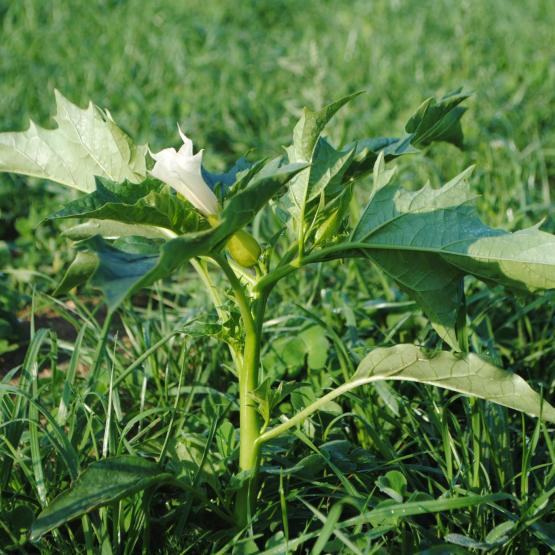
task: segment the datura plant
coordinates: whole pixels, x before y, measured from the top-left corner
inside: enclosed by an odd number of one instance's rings
[[[223,324],[235,306],[241,320],[237,330],[226,337],[239,381],[239,457],[233,517],[240,528],[248,523],[259,496],[257,476],[262,459],[271,455],[267,446],[280,435],[288,433],[331,400],[360,386],[384,380],[405,380],[424,383],[484,399],[555,423],[555,410],[519,376],[469,352],[466,328],[464,277],[468,275],[518,291],[541,291],[555,288],[555,237],[536,226],[511,233],[484,225],[473,208],[468,169],[438,189],[427,185],[417,190],[405,190],[386,163],[441,140],[462,147],[461,116],[466,95],[456,91],[437,100],[427,99],[407,122],[403,136],[358,139],[344,146],[333,145],[322,133],[334,114],[356,95],[347,96],[318,111],[305,109],[294,129],[291,145],[278,158],[251,162],[241,158],[227,173],[212,173],[203,166],[203,150],[194,154],[192,141],[179,129],[182,146],[154,152],[133,143],[107,112],[91,104],[82,110],[57,93],[56,129],[45,130],[32,123],[27,131],[0,133],[0,170],[56,181],[85,193],[52,215],[52,219],[78,219],[82,221],[63,232],[76,243],[77,255],[56,289],[59,296],[87,282],[104,293],[108,309],[104,338],[112,316],[127,296],[190,265],[208,291]],[[446,347],[431,354],[412,344],[376,348],[367,353],[352,376],[295,414],[273,419],[276,404],[286,396],[289,388],[271,382],[260,361],[267,301],[277,282],[309,265],[356,257],[376,266],[420,307]],[[33,539],[87,511],[164,482],[179,483],[179,478],[160,462],[128,455],[99,460],[72,478],[72,487],[45,507],[33,526]],[[268,211],[277,232],[265,242],[247,229],[261,210]],[[95,364],[88,375],[89,391],[93,391],[101,365]],[[366,201],[363,210],[352,210],[363,195]],[[213,278],[221,270],[222,280]]]

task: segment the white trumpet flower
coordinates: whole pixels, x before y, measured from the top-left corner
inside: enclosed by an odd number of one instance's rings
[[[178,128],[183,144],[177,152],[174,148],[167,148],[157,153],[150,153],[156,163],[150,173],[156,178],[167,184],[181,194],[198,210],[206,217],[212,226],[218,225],[221,208],[217,198],[202,176],[202,150],[193,156],[193,142]],[[244,230],[240,229],[234,232],[227,242],[227,248],[232,258],[242,266],[249,267],[256,265],[261,253],[261,249],[254,237]]]
[[[151,154],[156,162],[151,172],[154,177],[169,185],[188,200],[198,210],[207,217],[216,217],[220,211],[220,205],[217,198],[203,178],[201,169],[202,163],[203,149],[193,156],[193,142],[179,129],[180,134],[183,144],[177,152],[174,148],[166,148],[157,153]]]

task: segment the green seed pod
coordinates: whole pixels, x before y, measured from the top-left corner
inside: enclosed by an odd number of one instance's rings
[[[255,238],[247,232],[243,230],[240,230],[231,236],[227,243],[227,249],[234,260],[242,266],[247,267],[251,267],[255,265],[261,253],[261,248]]]

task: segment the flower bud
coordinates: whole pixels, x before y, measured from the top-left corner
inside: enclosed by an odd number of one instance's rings
[[[261,253],[261,247],[253,236],[244,230],[240,230],[231,236],[227,243],[228,250],[233,259],[242,266],[246,267],[250,267],[255,265]]]
[[[194,207],[207,217],[217,217],[221,209],[218,199],[205,181],[202,174],[202,164],[203,150],[193,155],[193,142],[179,129],[183,144],[178,152],[173,148],[167,148],[157,153],[150,153],[156,162],[150,173],[156,178],[167,184],[188,200]]]

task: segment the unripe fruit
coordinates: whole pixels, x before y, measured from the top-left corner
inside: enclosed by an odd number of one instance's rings
[[[247,267],[251,267],[255,265],[261,253],[261,247],[253,236],[244,230],[240,230],[231,236],[226,245],[229,252],[233,259],[242,266]]]

